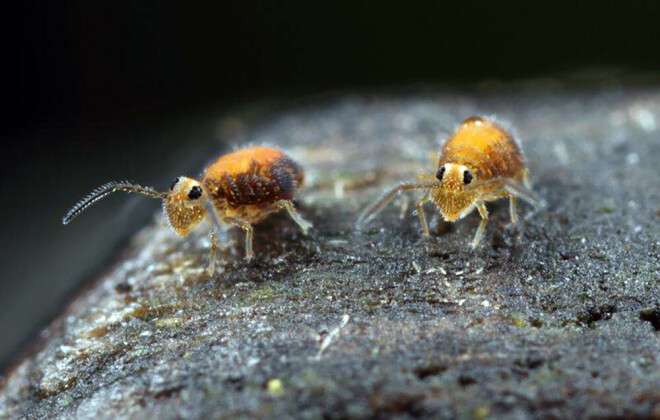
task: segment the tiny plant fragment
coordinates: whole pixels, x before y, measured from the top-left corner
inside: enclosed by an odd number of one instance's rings
[[[243,230],[246,235],[246,260],[253,257],[253,225],[261,221],[271,213],[285,209],[305,234],[312,225],[300,216],[292,201],[304,178],[302,167],[281,151],[269,147],[254,146],[237,150],[222,156],[206,169],[200,180],[184,177],[176,178],[167,192],[160,192],[128,182],[111,182],[96,189],[72,207],[62,220],[65,225],[69,223],[88,207],[115,191],[136,193],[163,200],[163,208],[170,225],[177,234],[184,236],[207,217],[214,226],[211,236],[211,262],[209,270],[212,274],[215,269],[215,255],[217,247],[217,237],[214,230],[224,225],[233,225]]]
[[[527,168],[520,148],[514,137],[495,121],[477,116],[473,116],[463,121],[455,132],[447,140],[441,150],[436,174],[423,176],[420,181],[400,184],[388,191],[363,211],[355,223],[358,229],[367,224],[381,209],[385,204],[401,191],[422,190],[423,194],[416,207],[424,235],[429,237],[429,230],[423,206],[427,201],[432,201],[438,208],[443,218],[450,222],[455,222],[470,213],[476,208],[482,218],[471,245],[475,249],[483,238],[489,214],[484,203],[504,198],[509,198],[511,222],[515,224],[518,219],[516,207],[518,197],[538,207],[544,206],[544,201],[531,191],[530,174]]]

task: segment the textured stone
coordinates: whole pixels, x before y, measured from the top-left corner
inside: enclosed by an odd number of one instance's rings
[[[116,261],[55,320],[35,349],[7,371],[0,387],[0,417],[108,417],[127,416],[208,418],[297,416],[303,418],[385,416],[553,417],[657,415],[660,404],[660,151],[660,90],[615,88],[573,92],[558,85],[555,89],[488,91],[465,93],[435,91],[396,95],[349,96],[271,114],[249,124],[237,116],[220,123],[229,133],[243,126],[243,139],[285,147],[307,167],[309,185],[300,196],[301,211],[316,227],[306,238],[284,214],[257,225],[254,262],[242,261],[243,236],[232,230],[225,235],[220,272],[212,279],[205,274],[209,244],[204,228],[182,239],[170,232],[160,214],[138,234]],[[468,247],[479,219],[476,213],[451,226],[436,222],[432,239],[424,239],[410,208],[402,219],[396,200],[360,234],[351,227],[358,211],[385,188],[423,172],[434,173],[433,160],[440,141],[462,119],[473,114],[494,114],[513,123],[522,139],[537,192],[549,202],[547,208],[530,215],[516,228],[508,227],[507,203],[489,205],[491,219],[481,248],[473,252]]]

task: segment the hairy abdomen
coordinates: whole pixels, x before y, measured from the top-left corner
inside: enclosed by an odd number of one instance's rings
[[[293,200],[297,188],[303,183],[303,172],[301,167],[284,153],[276,149],[264,147],[252,147],[241,149],[222,157],[207,169],[202,182],[212,194],[218,208],[226,207],[236,213],[253,213],[260,209],[264,209],[281,200]]]

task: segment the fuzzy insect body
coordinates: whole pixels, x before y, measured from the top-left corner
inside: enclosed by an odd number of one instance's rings
[[[278,150],[264,147],[253,147],[248,149],[244,149],[221,157],[207,169],[202,180],[203,185],[212,195],[216,208],[223,211],[231,216],[238,216],[253,223],[261,221],[267,214],[267,210],[272,204],[282,200],[292,201],[296,191],[303,183],[304,177],[302,168],[293,160]]]
[[[428,175],[422,176],[420,181],[402,184],[386,192],[381,198],[365,209],[356,222],[358,228],[369,222],[388,201],[401,191],[422,190],[423,194],[416,207],[424,235],[430,236],[423,205],[429,201],[434,203],[445,220],[455,222],[477,208],[482,219],[471,245],[474,248],[478,246],[483,236],[488,218],[488,212],[484,203],[503,198],[510,198],[511,223],[517,223],[517,198],[521,198],[537,206],[542,206],[544,202],[531,191],[530,175],[525,163],[520,147],[512,135],[496,122],[490,119],[475,116],[466,119],[442,146],[435,176]]]
[[[306,234],[311,225],[299,215],[292,201],[304,178],[302,167],[280,150],[261,146],[251,146],[222,156],[207,168],[200,180],[187,177],[177,177],[167,192],[159,192],[127,182],[109,183],[95,190],[72,208],[62,220],[66,225],[88,207],[114,191],[132,192],[163,199],[164,212],[170,225],[178,235],[184,236],[207,217],[217,229],[225,225],[235,225],[246,232],[246,259],[252,258],[253,225],[261,221],[270,214],[285,209]],[[211,234],[212,249],[211,270],[214,270],[217,241],[214,230]]]

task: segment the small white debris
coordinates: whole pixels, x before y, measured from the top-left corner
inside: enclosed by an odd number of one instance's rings
[[[637,107],[630,110],[631,116],[635,121],[644,131],[649,132],[656,130],[657,126],[655,116],[652,112],[645,108]]]
[[[490,307],[490,304],[488,300],[485,300],[481,302],[481,305],[487,308],[488,307]]]
[[[345,191],[345,185],[344,181],[339,181],[335,182],[334,187],[334,193],[336,198],[339,199],[343,199]]]
[[[76,350],[74,347],[63,345],[60,346],[60,351],[65,354],[68,353],[74,352]]]
[[[325,336],[322,342],[319,350],[316,356],[316,360],[320,360],[323,353],[330,345],[335,337],[338,336],[342,328],[344,328],[350,319],[350,317],[348,314],[344,314],[341,321],[340,325],[335,328],[329,333]]]
[[[413,261],[412,264],[416,271],[418,275],[421,274],[421,268],[419,264],[415,261]]]
[[[617,126],[621,126],[625,124],[626,118],[625,114],[623,111],[619,110],[617,111],[611,112],[609,118],[612,125]]]
[[[458,306],[462,306],[463,304],[466,300],[467,299],[461,299],[457,302],[458,304]]]
[[[554,145],[554,152],[557,157],[558,160],[561,165],[565,166],[569,164],[569,154],[567,148],[565,144],[561,142],[559,142]]]
[[[629,165],[635,165],[639,163],[640,159],[639,155],[636,153],[631,153],[626,156],[626,160]]]

